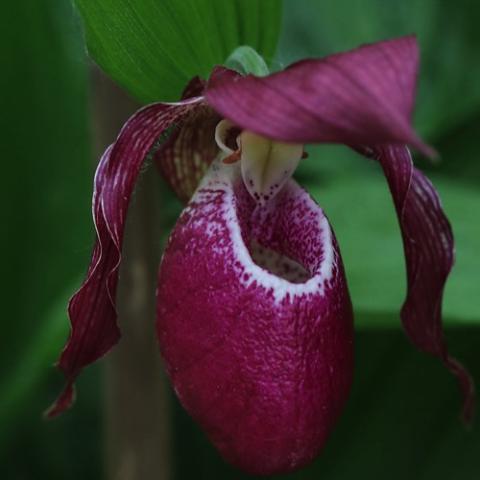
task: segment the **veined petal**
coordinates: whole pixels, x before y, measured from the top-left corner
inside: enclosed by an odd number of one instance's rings
[[[57,365],[65,374],[67,381],[66,388],[46,414],[50,417],[56,416],[71,405],[74,396],[73,382],[83,367],[103,356],[121,337],[116,321],[115,299],[124,228],[128,205],[138,175],[145,158],[163,133],[164,135],[168,128],[177,125],[203,104],[203,98],[193,98],[177,104],[154,104],[141,109],[127,121],[115,143],[107,149],[101,160],[96,173],[93,200],[93,215],[97,236],[92,258],[85,282],[71,299],[68,309],[72,328],[70,336]]]
[[[176,129],[172,134],[168,142],[160,149],[154,153],[154,159],[162,174],[179,199],[186,204],[190,199],[212,161],[218,153],[218,148],[214,141],[215,130],[216,126],[221,119],[213,110],[204,103],[200,106],[183,121],[181,127]],[[198,77],[194,77],[185,88],[182,95],[182,100],[201,96],[204,90],[206,82]]]
[[[154,158],[161,172],[179,199],[186,204],[190,199],[211,163],[218,153],[218,148],[214,140],[216,126],[221,118],[207,105],[200,106],[183,121],[181,126],[175,131],[166,145],[154,154]]]
[[[265,77],[241,76],[222,70],[214,71],[207,85],[205,95],[210,105],[225,117],[241,127],[271,138],[287,142],[306,143],[324,142],[343,143],[379,159],[389,182],[401,226],[407,263],[408,293],[402,312],[402,320],[407,334],[418,348],[441,358],[445,364],[457,377],[464,394],[463,416],[468,421],[473,414],[474,388],[470,375],[456,360],[449,356],[443,337],[441,318],[441,303],[444,285],[453,262],[453,239],[448,221],[442,211],[438,197],[430,182],[417,170],[413,168],[409,152],[404,145],[408,144],[431,156],[436,153],[413,132],[411,124],[418,66],[418,48],[415,37],[410,36],[364,46],[352,51],[316,60],[306,60],[293,65],[284,71]]]
[[[242,128],[275,140],[294,143],[341,143],[350,145],[408,144],[431,156],[434,151],[420,140],[410,125],[413,106],[418,65],[418,47],[414,35],[363,46],[351,51],[319,59],[301,61],[280,72],[264,77],[247,76],[243,77],[222,69],[215,70],[207,85],[205,96],[210,105],[223,116]]]
[[[260,474],[284,473],[296,469],[309,462],[318,454],[343,407],[351,385],[353,356],[352,310],[338,247],[327,220],[320,208],[293,180],[289,180],[275,198],[263,206],[254,201],[244,186],[238,164],[226,165],[217,160],[212,166],[176,225],[164,254],[159,274],[157,333],[167,369],[182,404],[200,424],[224,457],[230,462],[251,473]]]
[[[405,253],[407,273],[407,296],[401,312],[402,323],[409,338],[416,347],[425,352],[440,358],[446,366],[458,379],[464,398],[462,417],[467,422],[472,420],[474,408],[474,383],[468,371],[455,359],[449,355],[444,337],[441,314],[444,286],[454,262],[454,241],[450,224],[443,211],[439,197],[430,181],[418,170],[414,166],[407,147],[386,146],[374,149],[359,149],[363,154],[378,159],[384,171],[394,202],[400,225]]]

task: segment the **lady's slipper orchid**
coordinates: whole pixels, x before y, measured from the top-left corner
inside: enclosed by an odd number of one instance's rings
[[[58,364],[67,377],[67,386],[49,412],[52,417],[72,404],[74,380],[83,367],[103,356],[121,337],[116,322],[115,299],[126,212],[137,176],[146,157],[153,157],[179,197],[188,203],[170,237],[159,271],[157,332],[161,350],[178,398],[227,460],[251,473],[266,474],[291,471],[309,462],[318,454],[345,404],[351,384],[353,365],[353,314],[338,245],[324,212],[291,177],[308,143],[342,143],[380,162],[395,204],[404,243],[408,283],[407,297],[401,312],[402,323],[410,340],[421,350],[437,356],[458,379],[464,394],[464,418],[470,419],[473,409],[473,383],[467,371],[448,354],[442,331],[441,304],[443,289],[454,260],[452,231],[432,184],[413,166],[407,144],[430,156],[435,152],[416,135],[411,126],[419,54],[414,36],[364,46],[349,52],[315,60],[304,60],[268,77],[243,76],[218,66],[206,83],[196,78],[187,87],[182,101],[173,104],[157,103],[143,108],[129,119],[116,141],[103,155],[94,180],[93,215],[98,238],[86,279],[69,304],[72,332]]]

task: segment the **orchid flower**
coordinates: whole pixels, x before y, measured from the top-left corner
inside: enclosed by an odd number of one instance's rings
[[[467,371],[448,353],[442,330],[441,305],[444,286],[454,260],[453,234],[433,185],[413,164],[407,145],[430,157],[436,153],[417,136],[411,125],[419,55],[414,35],[363,46],[345,53],[301,61],[277,73],[264,76],[245,75],[217,66],[206,82],[194,77],[178,103],[156,103],[142,108],[127,121],[114,144],[107,149],[100,161],[94,180],[93,215],[97,238],[86,279],[69,304],[72,332],[58,362],[68,384],[48,413],[53,417],[72,405],[75,380],[82,368],[103,356],[120,340],[115,301],[126,213],[137,177],[146,158],[153,158],[180,199],[187,203],[169,239],[159,270],[157,297],[157,334],[166,367],[180,402],[205,431],[225,459],[250,473],[267,474],[291,471],[308,463],[319,453],[347,400],[353,376],[353,312],[339,248],[328,220],[320,206],[291,178],[309,143],[340,143],[378,161],[390,189],[403,238],[408,284],[406,299],[400,317],[407,336],[418,349],[438,357],[458,380],[464,396],[463,416],[468,420],[473,412],[473,383]]]

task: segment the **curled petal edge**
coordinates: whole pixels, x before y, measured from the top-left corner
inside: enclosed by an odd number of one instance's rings
[[[472,420],[474,408],[474,383],[468,371],[456,360],[449,355],[443,336],[441,306],[444,286],[454,260],[453,236],[449,224],[433,186],[413,165],[406,144],[414,147],[427,156],[436,157],[436,152],[418,137],[411,125],[418,69],[419,51],[415,36],[407,36],[363,46],[348,52],[333,55],[320,59],[301,61],[280,72],[261,78],[250,75],[242,77],[234,72],[219,68],[213,72],[206,86],[205,95],[208,102],[227,119],[243,128],[280,141],[298,143],[342,143],[379,160],[386,176],[395,204],[403,238],[407,268],[408,288],[407,296],[401,312],[402,323],[408,336],[419,349],[441,358],[446,366],[457,378],[464,396],[462,416],[467,424]],[[429,251],[429,241],[434,247]]]
[[[102,157],[96,172],[92,208],[97,237],[86,279],[80,288],[70,300],[68,309],[71,325],[71,332],[57,365],[65,375],[67,384],[64,390],[45,414],[50,419],[71,406],[74,399],[74,382],[82,368],[98,359],[110,350],[118,341],[120,337],[115,306],[115,300],[124,228],[128,205],[143,162],[162,136],[170,128],[181,122],[196,109],[205,104],[202,97],[193,97],[182,102],[169,104],[159,103],[145,107],[137,112],[126,122],[115,143],[108,148]]]
[[[435,157],[435,151],[421,140],[411,126],[419,57],[418,46],[414,35],[362,46],[354,50],[321,58],[301,61],[280,72],[265,77],[243,76],[219,67],[213,72],[206,86],[205,96],[209,104],[224,117],[242,128],[275,140],[294,143],[339,143],[350,145],[409,144],[428,156]]]
[[[449,354],[444,336],[442,321],[442,302],[445,283],[453,266],[455,257],[453,233],[449,222],[443,210],[439,196],[431,182],[420,171],[414,167],[408,147],[391,145],[373,148],[362,147],[355,149],[367,157],[376,159],[380,164],[386,177],[396,210],[403,240],[407,274],[407,295],[401,311],[401,320],[407,336],[418,349],[441,359],[449,371],[456,376],[463,396],[462,419],[467,425],[472,422],[475,408],[475,388],[473,379],[467,369],[457,360]]]

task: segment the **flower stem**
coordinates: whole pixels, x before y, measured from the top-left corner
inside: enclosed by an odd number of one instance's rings
[[[151,167],[140,178],[128,214],[117,298],[117,305],[122,338],[119,344],[106,359],[104,416],[105,422],[105,467],[108,480],[168,480],[170,476],[170,439],[168,394],[155,336],[155,292],[157,268],[160,256],[159,207],[157,172]],[[138,106],[108,80],[97,72],[94,80],[95,130],[98,144],[103,149],[113,141],[123,122]]]

